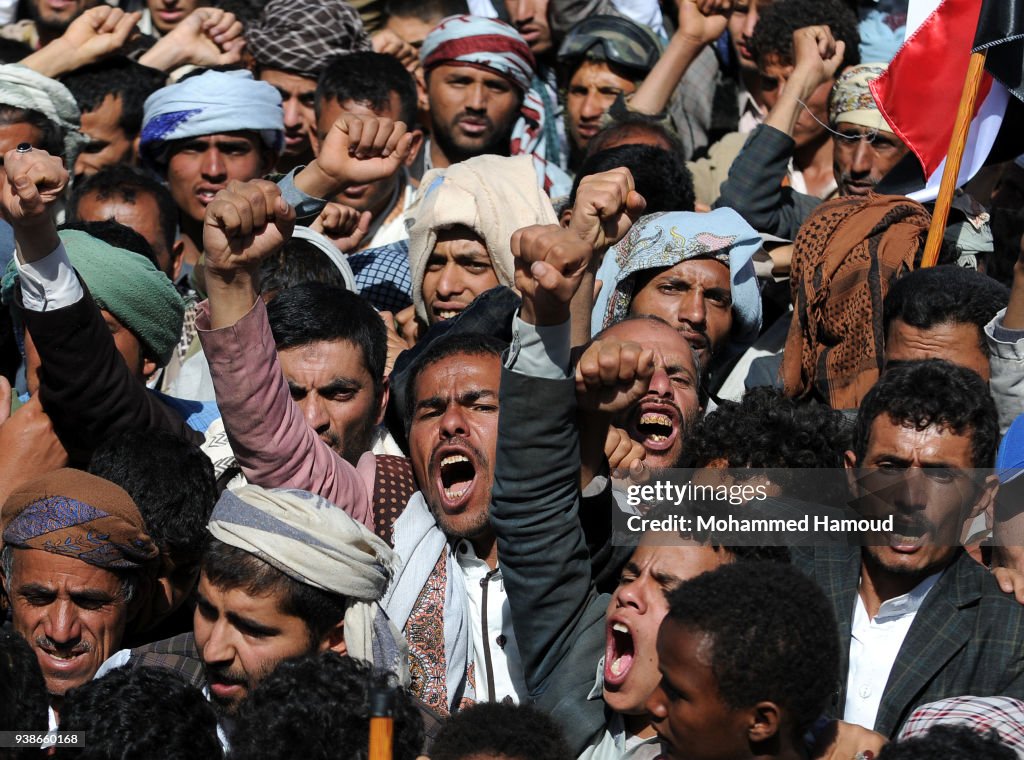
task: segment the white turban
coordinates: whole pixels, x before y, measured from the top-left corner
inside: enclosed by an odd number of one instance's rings
[[[422,285],[428,259],[435,247],[438,231],[460,225],[470,228],[483,239],[499,284],[513,286],[514,263],[510,245],[511,236],[519,228],[532,225],[558,223],[550,201],[541,188],[533,161],[529,156],[503,157],[492,155],[480,155],[443,169],[434,169],[424,175],[416,201],[407,212],[406,223],[409,230],[409,260],[412,278],[412,293],[417,315],[426,323],[428,319],[422,293]]]
[[[39,112],[60,128],[63,141],[63,156],[66,166],[72,167],[81,146],[86,139],[80,131],[80,111],[72,93],[61,83],[20,64],[0,64],[0,104]]]
[[[140,145],[142,157],[152,164],[161,164],[166,160],[165,149],[169,142],[208,135],[242,131],[257,131],[266,147],[279,154],[283,147],[283,112],[281,98],[276,88],[265,82],[253,80],[250,71],[209,71],[157,90],[145,100]]]
[[[207,528],[217,540],[256,556],[296,581],[349,599],[344,621],[344,637],[349,654],[396,673],[403,683],[408,683],[407,646],[378,604],[395,570],[396,556],[387,544],[335,505],[319,496],[301,490],[269,489],[248,485],[234,492],[225,491],[218,501]]]

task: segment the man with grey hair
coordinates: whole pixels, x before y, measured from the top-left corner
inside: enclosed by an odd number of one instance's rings
[[[122,488],[95,476],[73,469],[60,469],[49,473],[15,490],[3,505],[0,521],[2,528],[2,581],[11,606],[12,629],[29,642],[40,664],[50,698],[52,725],[66,692],[91,680],[105,659],[115,652],[142,598],[136,596],[141,572],[151,567],[159,552],[147,532],[136,504]]]

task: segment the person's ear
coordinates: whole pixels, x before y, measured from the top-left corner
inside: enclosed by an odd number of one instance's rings
[[[968,519],[972,519],[984,512],[988,511],[990,515],[994,514],[995,503],[999,489],[999,477],[994,473],[987,476],[979,487],[980,491],[978,498],[970,511]]]
[[[142,373],[144,378],[150,378],[157,370],[159,366],[157,362],[145,356],[142,363]]]
[[[571,222],[572,216],[573,211],[571,207],[566,207],[561,213],[559,217],[559,222],[560,226],[564,228],[568,228]]]
[[[403,165],[410,168],[415,162],[424,144],[424,135],[422,130],[416,129],[411,132],[412,136],[409,153]]]
[[[342,656],[348,656],[347,646],[344,637],[344,620],[341,620],[327,632],[321,643],[320,651],[331,651]]]
[[[175,241],[171,250],[172,274],[172,282],[177,282],[180,277],[182,267],[184,262],[185,244],[184,239],[179,237]]]
[[[857,474],[858,464],[856,454],[851,450],[847,450],[844,454],[844,465],[848,488],[852,495],[858,495],[859,493]]]
[[[750,719],[747,731],[749,743],[760,743],[778,738],[781,715],[780,708],[775,703],[768,701],[763,701],[756,704],[750,711]]]
[[[379,426],[383,422],[388,404],[390,393],[390,386],[389,377],[383,379],[375,424]]]
[[[132,140],[132,165],[137,166],[141,165],[140,153],[141,133]]]

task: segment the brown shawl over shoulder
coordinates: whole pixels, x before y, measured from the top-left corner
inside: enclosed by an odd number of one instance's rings
[[[821,203],[800,229],[795,242],[791,278],[794,313],[785,348],[782,371],[786,394],[795,397],[815,395],[837,409],[856,408],[879,376],[883,361],[882,303],[892,281],[914,268],[914,260],[931,219],[924,207],[904,197],[871,195],[865,198],[848,196]]]

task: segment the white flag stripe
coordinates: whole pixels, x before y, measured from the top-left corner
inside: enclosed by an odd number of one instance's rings
[[[909,0],[907,21],[905,35],[905,40],[909,38],[920,26],[935,9],[940,5],[942,0]]]
[[[1000,82],[993,81],[992,87],[971,125],[967,139],[958,178],[957,186],[960,187],[973,177],[983,166],[995,142],[1009,101],[1010,94]],[[928,180],[924,189],[907,195],[912,199],[922,203],[936,200],[943,172],[946,162],[945,158]]]

